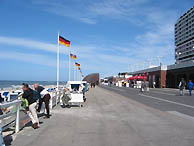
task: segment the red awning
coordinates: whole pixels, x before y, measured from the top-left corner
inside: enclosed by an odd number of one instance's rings
[[[126,80],[132,80],[139,79],[143,79],[143,80],[147,78],[146,76],[132,76],[134,77],[130,77]]]
[[[135,77],[131,77],[127,78],[127,80],[133,80],[134,78]]]

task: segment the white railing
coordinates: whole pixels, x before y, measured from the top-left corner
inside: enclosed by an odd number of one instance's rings
[[[54,92],[50,92],[51,99],[50,100],[50,105],[49,105],[51,110],[52,108],[53,110],[53,106],[54,107],[59,103],[61,102],[61,96],[63,96],[62,93],[62,91],[52,91]]]
[[[0,115],[0,120],[2,120],[6,118],[13,116],[11,115],[16,115],[15,122],[15,133],[19,132],[20,127],[19,126],[19,120],[20,106],[21,102],[20,100],[16,100],[14,101],[1,104],[0,105],[0,109],[3,109],[8,108],[12,106],[15,106],[16,107],[16,111],[14,112],[9,112],[2,115]],[[1,125],[3,130],[7,129],[8,127],[9,129],[9,126]]]
[[[2,103],[2,105],[0,102],[0,107],[1,111],[3,109],[7,109],[15,106],[17,108],[15,108],[16,110],[12,112],[6,112],[1,115],[0,116],[0,121],[2,121],[8,118],[8,117],[12,117],[12,119],[15,114],[16,116],[16,118],[10,122],[15,124],[15,133],[18,133],[20,129],[19,125],[20,121],[19,117],[21,101],[19,100],[15,100],[11,102]],[[63,95],[62,91],[53,91],[49,93],[51,96],[49,107],[51,111],[53,108],[54,107],[61,102],[61,99]],[[0,125],[1,126],[3,130],[5,130],[10,127],[14,125],[9,123],[8,124],[4,124],[4,126],[1,122]]]

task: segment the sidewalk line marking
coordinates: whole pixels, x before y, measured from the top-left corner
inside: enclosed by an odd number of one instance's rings
[[[169,93],[161,92],[150,90],[150,92],[162,94],[175,96],[176,94]]]
[[[113,89],[121,91],[125,91],[124,90],[120,89],[107,86],[107,88]]]
[[[175,111],[166,111],[169,113],[183,118],[186,119],[194,121],[194,117],[188,115]]]
[[[164,99],[163,99],[156,97],[146,95],[142,94],[138,94],[141,96],[143,96],[149,98],[158,100],[170,103],[182,106],[189,108],[190,108],[194,109],[194,106],[189,105],[176,102]]]
[[[175,92],[179,92],[179,89],[175,89],[167,88],[168,89],[164,88],[153,88],[153,89],[158,91],[162,91]]]

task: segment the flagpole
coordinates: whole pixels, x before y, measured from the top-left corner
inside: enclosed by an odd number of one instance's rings
[[[76,82],[78,80],[77,77],[77,67],[76,70]]]
[[[74,64],[74,82],[75,80],[75,62]]]
[[[58,33],[58,38],[57,43],[58,41],[57,50],[57,89],[59,89],[59,31]]]
[[[71,57],[70,59],[71,50],[69,53],[69,82],[71,79]]]

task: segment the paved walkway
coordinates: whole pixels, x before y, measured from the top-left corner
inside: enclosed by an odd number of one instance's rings
[[[83,108],[74,107],[69,109],[65,109],[58,107],[53,110],[51,119],[47,120],[40,120],[43,122],[38,130],[34,130],[30,127],[25,128],[13,139],[15,139],[12,143],[13,146],[194,146],[194,122],[189,120],[174,116],[170,114],[153,109],[114,93],[101,88],[94,88],[96,89],[91,89],[87,95],[88,99]]]

